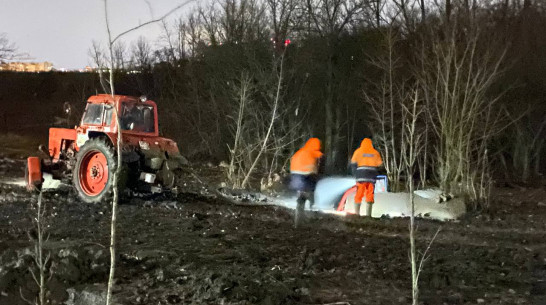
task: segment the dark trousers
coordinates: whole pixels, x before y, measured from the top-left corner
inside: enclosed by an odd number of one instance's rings
[[[310,207],[312,207],[314,203],[314,192],[316,185],[318,179],[316,175],[310,175],[292,174],[290,182],[290,189],[297,191],[298,196],[297,200],[297,204],[295,214],[295,227],[298,227],[301,223],[303,215],[305,208],[305,203],[308,199],[310,203]]]
[[[314,192],[318,178],[316,174],[305,175],[299,174],[291,174],[291,176],[289,188],[296,191],[301,192]]]

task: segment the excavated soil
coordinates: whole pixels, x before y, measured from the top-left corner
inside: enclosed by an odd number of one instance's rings
[[[247,204],[234,205],[203,195],[198,188],[189,188],[175,200],[158,197],[124,199],[119,211],[118,236],[118,262],[114,295],[119,304],[411,304],[410,265],[408,259],[408,220],[403,218],[370,220],[340,217],[316,212],[307,214],[306,223],[299,229],[293,229],[293,212],[281,207]],[[439,226],[441,231],[431,247],[420,278],[420,294],[422,304],[546,304],[546,192],[544,188],[504,188],[496,190],[491,212],[468,215],[460,221],[445,223],[418,219],[418,246],[423,251]],[[47,270],[52,273],[48,286],[47,298],[51,304],[101,304],[104,300],[105,284],[108,276],[110,215],[109,207],[81,203],[70,189],[44,192],[50,236],[44,250],[52,257]],[[34,211],[31,207],[37,198],[18,186],[2,184],[0,188],[0,304],[26,304],[21,296],[32,301],[37,291],[29,269],[33,269],[29,236],[35,235],[30,218]],[[0,173],[5,181],[20,176],[24,162],[3,158],[0,162]]]

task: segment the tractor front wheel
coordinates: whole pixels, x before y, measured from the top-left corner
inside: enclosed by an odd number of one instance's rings
[[[116,161],[114,149],[107,140],[98,138],[88,140],[81,148],[79,152],[77,153],[73,176],[73,184],[79,196],[84,202],[91,203],[99,203],[104,202],[110,198],[112,193],[114,181],[114,173],[116,169]]]

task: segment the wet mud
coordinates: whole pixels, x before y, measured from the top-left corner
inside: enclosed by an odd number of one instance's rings
[[[308,212],[303,227],[293,229],[293,211],[282,207],[256,204],[249,199],[246,204],[234,205],[215,199],[188,181],[188,188],[176,198],[150,197],[125,198],[120,206],[118,229],[118,265],[114,295],[117,304],[324,304],[342,302],[353,304],[410,304],[411,296],[408,231],[408,220],[403,218],[362,219]],[[462,220],[444,223],[428,220],[418,220],[418,246],[423,252],[439,226],[441,231],[431,247],[420,278],[421,304],[546,304],[546,192],[544,188],[503,188],[496,191],[490,212],[468,214]],[[70,188],[44,192],[49,237],[44,250],[52,256],[47,270],[52,273],[47,286],[49,304],[96,304],[104,301],[109,262],[110,206],[81,203]],[[33,203],[38,199],[19,186],[1,184],[0,189],[0,304],[26,304],[23,298],[33,300],[38,290],[29,270],[35,268],[32,259],[33,244],[29,240],[35,233],[32,227]],[[5,178],[15,177],[22,172],[22,161],[0,159],[0,170]]]

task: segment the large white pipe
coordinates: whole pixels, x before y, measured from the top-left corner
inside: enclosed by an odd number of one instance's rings
[[[340,212],[336,211],[337,205],[346,191],[356,184],[354,177],[329,177],[323,179],[318,182],[315,192],[315,204],[312,210],[318,210],[326,213],[345,214],[354,212],[354,193],[348,196],[346,202],[344,211]],[[438,192],[433,190],[429,191],[421,191],[415,191],[415,207],[416,215],[420,217],[442,220],[448,220],[457,219],[465,213],[465,206],[462,198],[455,198],[446,202],[438,203],[437,196]],[[384,215],[391,217],[405,217],[409,216],[411,210],[409,193],[394,193],[380,192],[376,191],[375,196],[375,202],[373,206],[372,217],[378,218]],[[290,208],[295,208],[296,204],[296,196],[291,197],[282,197],[274,199],[272,203]],[[361,214],[365,210],[361,208]]]

